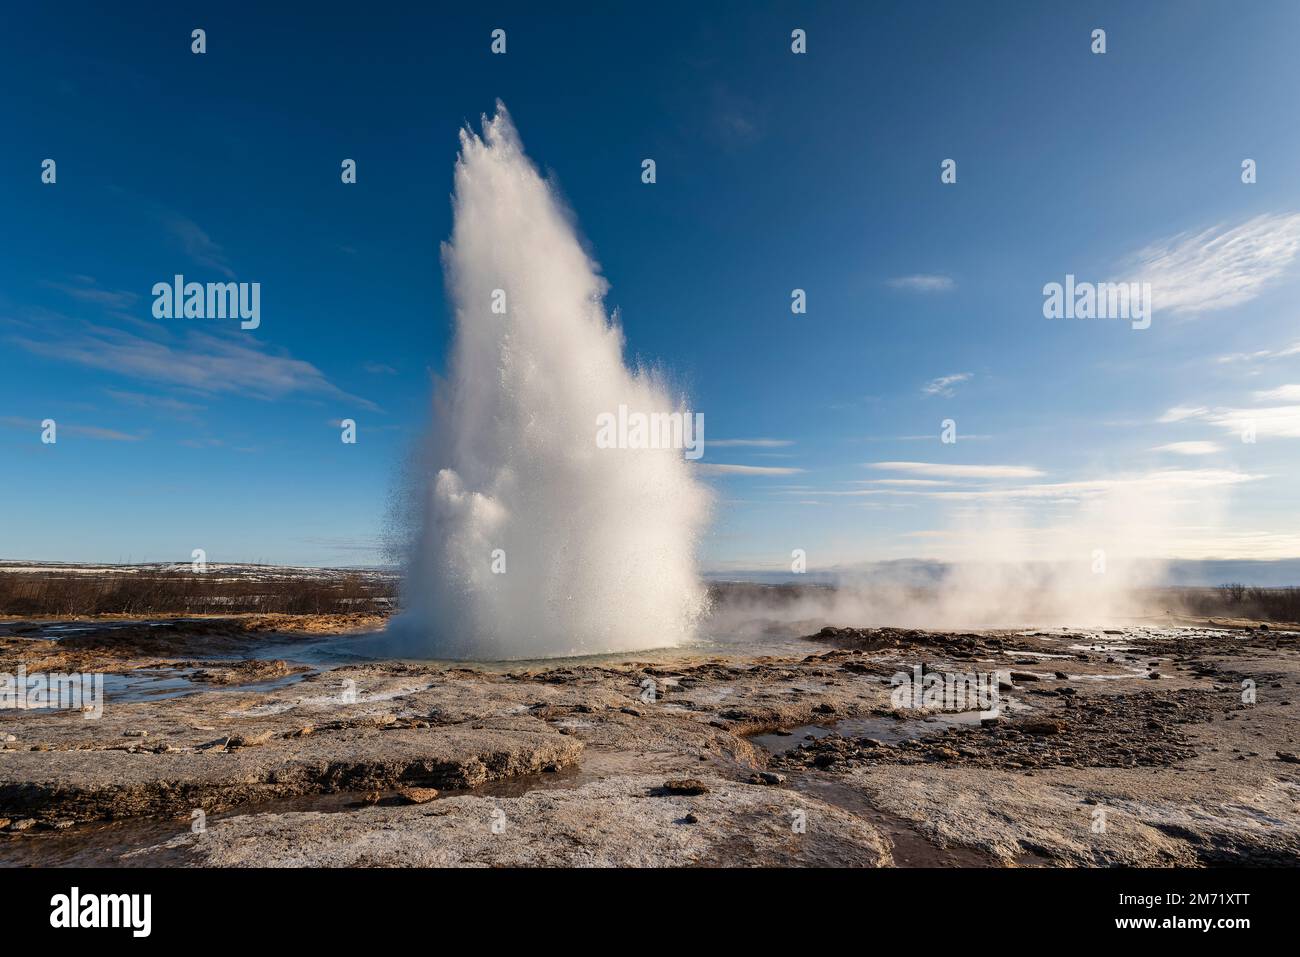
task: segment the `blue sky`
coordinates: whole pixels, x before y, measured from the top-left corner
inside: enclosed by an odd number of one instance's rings
[[[948,557],[978,541],[990,513],[1035,544],[1129,509],[1165,508],[1151,550],[1176,557],[1300,557],[1296,470],[1300,438],[1300,329],[1294,304],[1300,267],[1300,125],[1294,121],[1300,6],[1181,1],[1168,3],[608,4],[592,13],[577,5],[491,4],[469,16],[380,2],[292,13],[251,3],[24,6],[10,11],[0,41],[0,214],[6,246],[0,276],[0,558],[103,561],[184,560],[199,546],[211,560],[373,564],[401,461],[426,420],[431,376],[443,373],[450,329],[437,246],[451,231],[449,195],[459,127],[505,101],[532,158],[554,178],[610,283],[632,360],[665,368],[706,417],[706,463],[719,500],[703,563],[712,568],[781,568],[799,546],[813,567],[899,557]],[[1153,281],[1157,297],[1152,325],[1044,318],[1042,286],[1065,278]],[[246,332],[226,320],[153,319],[150,287],[179,273],[194,281],[260,281],[262,326]],[[357,420],[358,444],[341,444],[337,420]],[[808,314],[791,315],[791,289],[807,290]],[[791,29],[807,30],[808,54],[790,53]],[[190,53],[192,28],[207,30],[208,53]],[[357,159],[358,183],[340,183],[342,159]],[[59,422],[58,443],[41,444],[40,421]],[[489,53],[495,27],[507,30],[507,55]],[[40,182],[42,159],[57,160],[57,184]],[[939,182],[943,159],[957,159],[957,183]],[[943,419],[957,421],[957,443],[938,441]],[[658,182],[640,182],[644,157],[656,159]],[[1257,161],[1258,182],[1241,183],[1244,158]],[[1106,29],[1107,53],[1089,51],[1096,27]]]

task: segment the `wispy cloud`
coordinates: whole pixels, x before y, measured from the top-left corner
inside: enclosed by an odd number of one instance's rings
[[[256,340],[239,341],[198,332],[190,333],[181,346],[147,340],[120,330],[91,326],[85,331],[46,341],[17,335],[11,342],[33,354],[142,380],[184,387],[208,394],[237,394],[270,401],[298,394],[317,395],[346,400],[368,410],[378,410],[373,402],[348,394],[331,383],[320,370],[307,361],[262,351]]]
[[[1218,559],[1255,561],[1263,560],[1291,559],[1300,553],[1300,537],[1289,531],[1262,531],[1246,528],[1228,528],[1218,525],[1172,525],[1164,528],[1158,557],[1164,560],[1173,559],[1203,560],[1209,555]],[[902,537],[926,542],[928,551],[960,559],[982,554],[986,547],[985,535],[979,528],[955,527],[941,530],[928,529],[905,533]],[[1031,548],[1040,554],[1049,553],[1061,543],[1076,541],[1077,529],[1069,523],[1048,523],[1035,527],[1019,527],[1014,535],[1024,548]]]
[[[199,225],[189,218],[176,214],[166,214],[163,219],[164,225],[180,243],[187,254],[198,264],[219,272],[229,278],[234,278],[235,274],[228,261],[223,248],[212,239]]]
[[[960,479],[1019,479],[1040,477],[1046,473],[1033,467],[1005,465],[969,465],[899,461],[865,463],[868,467],[881,470],[896,471],[943,478]]]
[[[705,130],[710,137],[727,148],[738,148],[752,146],[764,137],[764,126],[760,113],[752,100],[745,96],[737,94],[725,85],[719,84],[712,88],[709,101],[710,119]]]
[[[1170,423],[1183,421],[1202,416],[1208,412],[1207,407],[1175,406],[1164,412],[1157,421],[1161,423]]]
[[[922,393],[931,396],[952,397],[955,393],[955,386],[972,379],[973,373],[964,372],[935,378],[931,380],[922,387]]]
[[[1263,476],[1225,469],[1169,469],[1135,475],[1057,483],[1045,483],[1013,487],[920,493],[936,499],[952,500],[1037,499],[1072,501],[1097,497],[1123,491],[1139,491],[1171,496],[1177,493],[1230,485],[1257,480]]]
[[[140,441],[145,435],[128,434],[117,430],[93,426],[85,426],[71,425],[62,429],[63,432],[99,440],[112,441],[122,441],[131,442]]]
[[[42,280],[41,285],[59,291],[74,299],[103,306],[110,309],[125,310],[133,306],[140,299],[137,294],[129,291],[105,289],[99,286],[95,278],[85,275],[72,276],[70,282],[62,282]]]
[[[1153,448],[1152,451],[1165,452],[1182,455],[1195,456],[1213,454],[1223,450],[1218,443],[1211,441],[1182,441],[1164,444]]]
[[[886,283],[892,288],[905,291],[925,293],[934,293],[950,291],[956,287],[955,280],[946,275],[928,274],[913,274],[889,279]]]
[[[715,113],[716,131],[720,137],[736,142],[749,143],[757,139],[759,135],[758,129],[752,118],[741,110],[724,108]]]
[[[1154,243],[1137,252],[1130,270],[1132,281],[1151,283],[1154,308],[1162,311],[1191,314],[1238,306],[1253,299],[1288,272],[1300,251],[1300,213],[1260,215],[1232,228],[1220,224],[1198,232],[1185,232]]]
[[[918,487],[951,486],[953,481],[933,479],[874,479],[854,484]]]
[[[58,435],[70,435],[105,441],[137,442],[146,437],[147,433],[139,434],[131,434],[112,429],[94,426],[88,426],[57,422]],[[16,417],[2,417],[0,423],[10,428],[26,430],[31,430],[35,435],[42,430],[41,420]]]
[[[706,474],[719,475],[781,476],[802,473],[804,469],[789,467],[775,467],[727,464],[702,463],[695,466]]]
[[[364,371],[371,374],[390,375],[398,375],[397,371],[393,366],[378,362],[369,361],[364,363],[362,367]]]
[[[1216,408],[1205,415],[1206,421],[1229,432],[1240,435],[1250,431],[1258,437],[1300,438],[1300,405],[1254,408]]]
[[[1300,384],[1286,384],[1273,389],[1255,392],[1254,396],[1257,401],[1300,402]]]
[[[1194,418],[1237,435],[1251,433],[1257,437],[1300,438],[1300,405],[1282,405],[1253,408],[1225,407],[1184,409],[1181,419]]]
[[[1144,500],[1170,501],[1195,496],[1196,492],[1257,480],[1267,477],[1228,469],[1208,469],[1162,469],[1140,473],[1062,482],[947,488],[881,486],[848,490],[804,490],[797,493],[803,497],[892,498],[915,499],[954,503],[996,502],[1001,509],[1005,503],[1024,503],[1026,507],[1083,503],[1113,495],[1137,494]]]
[[[1150,493],[1168,500],[1180,494],[1257,480],[1265,477],[1227,469],[1166,469],[1137,474],[1066,482],[943,490],[925,490],[880,488],[818,493],[826,495],[861,496],[904,496],[956,502],[979,501],[1004,501],[1079,502],[1117,493],[1132,492]]]
[[[1277,349],[1266,349],[1243,353],[1235,353],[1219,356],[1217,360],[1220,363],[1227,363],[1265,361],[1300,355],[1300,340],[1287,346]]]
[[[195,413],[205,410],[205,406],[165,396],[153,395],[110,389],[106,389],[105,394],[122,403],[179,418],[192,419]]]
[[[928,441],[939,441],[943,438],[940,431],[928,434],[884,435],[870,435],[861,437],[860,441],[869,442]],[[963,442],[974,441],[986,441],[994,437],[990,434],[978,434],[962,433],[960,437]]]

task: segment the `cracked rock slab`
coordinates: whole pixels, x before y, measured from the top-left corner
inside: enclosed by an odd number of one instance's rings
[[[875,827],[845,811],[800,794],[710,778],[706,795],[664,795],[659,777],[615,776],[571,789],[533,791],[514,799],[462,795],[419,806],[374,807],[347,814],[311,812],[242,815],[217,821],[202,835],[185,833],[172,840],[128,855],[131,864],[148,864],[151,857],[183,853],[194,866],[350,867],[361,866],[770,866],[890,866],[888,847]]]
[[[8,815],[81,821],[184,812],[197,807],[212,811],[260,800],[343,790],[378,790],[409,786],[451,789],[476,787],[493,780],[562,767],[576,761],[583,748],[578,739],[542,728],[526,730],[452,726],[433,729],[354,728],[327,735],[272,740],[262,745],[229,750],[214,748],[204,752],[168,753],[90,750],[5,753],[0,760],[0,808]]]

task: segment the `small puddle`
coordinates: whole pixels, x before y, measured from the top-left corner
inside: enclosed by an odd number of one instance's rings
[[[883,833],[890,845],[891,856],[896,867],[992,868],[1004,866],[1003,862],[988,852],[958,845],[942,846],[925,837],[910,821],[881,811],[870,804],[862,793],[847,783],[819,775],[799,774],[789,782],[795,790],[847,811],[869,823]],[[1049,863],[1028,853],[1017,862],[1019,866],[1034,866]]]
[[[125,857],[130,852],[163,844],[190,831],[191,818],[162,816],[80,823],[59,832],[43,828],[20,833],[0,832],[0,867],[41,867],[168,866],[188,864],[190,858],[185,847],[161,848],[139,858]],[[485,783],[474,789],[443,789],[430,805],[452,797],[518,798],[532,791],[576,788],[625,769],[617,756],[592,753],[586,767],[578,762],[555,771],[525,774]],[[207,827],[215,827],[224,819],[245,815],[280,814],[298,812],[347,813],[373,806],[363,801],[363,791],[349,790],[329,793],[316,792],[290,797],[256,801],[207,815]],[[379,805],[400,803],[397,790],[379,791]]]
[[[930,840],[912,822],[877,809],[853,784],[821,773],[797,771],[789,774],[786,786],[847,811],[874,826],[888,839],[895,867],[937,867],[984,868],[1004,866],[1003,862],[988,852],[956,845],[942,846]],[[846,719],[824,725],[804,725],[784,734],[772,733],[753,736],[749,739],[773,755],[788,752],[808,742],[836,733],[847,738],[870,738],[889,744],[920,739],[956,727],[978,725],[983,711],[928,713],[921,717],[872,716]],[[1027,851],[1015,864],[1019,866],[1042,866],[1051,862]],[[1003,710],[1027,711],[1032,709],[1009,702]]]
[[[309,670],[259,681],[235,684],[213,684],[192,681],[186,676],[204,670],[200,668],[143,668],[123,673],[103,673],[103,697],[105,704],[161,700],[206,692],[262,692],[271,691],[294,684],[315,673]],[[31,710],[55,712],[70,709],[51,707]]]
[[[786,732],[776,732],[752,736],[750,740],[771,754],[782,754],[796,749],[810,740],[820,739],[835,733],[847,738],[871,738],[886,744],[896,744],[937,734],[954,727],[978,725],[984,712],[967,711],[963,712],[932,712],[920,717],[872,716],[844,719],[834,722],[801,726]]]
[[[192,826],[191,817],[132,817],[117,821],[85,822],[57,832],[42,828],[16,834],[0,832],[0,867],[90,867],[169,866],[188,864],[189,856],[185,848],[163,848],[139,859],[122,856],[132,851],[163,844],[190,831]],[[338,792],[326,794],[319,793],[259,802],[207,815],[206,826],[211,827],[223,819],[250,813],[282,813],[295,811],[340,812],[355,810],[360,796],[358,792]]]
[[[163,620],[130,620],[96,621],[85,623],[70,622],[44,625],[38,633],[34,635],[15,637],[29,637],[54,641],[90,632],[109,632],[129,628],[148,627],[153,628],[200,621],[203,619],[169,619]]]

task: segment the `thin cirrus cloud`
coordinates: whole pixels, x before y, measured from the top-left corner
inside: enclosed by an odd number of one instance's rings
[[[867,467],[880,470],[901,472],[930,477],[954,479],[1021,479],[1042,477],[1045,473],[1038,469],[1026,466],[998,465],[967,465],[902,461],[888,461],[886,462],[865,463]]]
[[[75,436],[104,441],[136,442],[145,438],[145,434],[135,434],[125,433],[118,430],[101,427],[59,423],[57,427],[59,434]],[[2,417],[0,423],[9,428],[39,432],[44,426],[40,420],[33,419],[29,420],[18,417]]]
[[[1206,421],[1229,432],[1238,434],[1253,433],[1256,437],[1300,438],[1300,405],[1287,405],[1247,409],[1231,408],[1213,409],[1205,415]]]
[[[119,402],[177,418],[193,418],[196,413],[205,410],[205,406],[165,396],[144,394],[135,392],[111,389],[106,389],[104,393]]]
[[[755,438],[753,439],[731,439],[709,440],[708,445],[715,447],[748,447],[769,448],[786,447],[794,444],[792,440],[768,438]]]
[[[1203,408],[1177,408],[1165,414],[1161,421],[1179,421],[1195,419],[1237,435],[1251,434],[1256,437],[1300,438],[1300,404],[1248,408],[1228,407]],[[1175,420],[1167,417],[1175,410],[1180,414]]]
[[[894,487],[936,487],[949,486],[955,483],[949,480],[929,479],[875,479],[859,482],[854,484],[877,485],[882,485]]]
[[[898,497],[957,503],[987,501],[1037,503],[1080,503],[1118,494],[1140,493],[1170,500],[1203,491],[1256,480],[1266,477],[1228,469],[1164,469],[1135,474],[1061,482],[973,487],[951,489],[880,487],[862,489],[807,492],[801,494],[838,497]]]
[[[1256,350],[1251,352],[1240,352],[1223,355],[1216,358],[1219,363],[1251,362],[1273,360],[1300,355],[1300,340],[1280,348]]]
[[[925,293],[937,293],[950,291],[956,287],[955,280],[948,276],[935,274],[913,274],[888,279],[887,284],[893,289],[912,292]]]
[[[1164,559],[1204,559],[1208,554],[1224,559],[1258,560],[1292,558],[1300,551],[1300,538],[1288,532],[1266,532],[1249,529],[1226,529],[1216,526],[1172,526],[1162,544],[1160,557]],[[982,552],[987,547],[982,532],[977,529],[948,528],[943,530],[927,529],[904,533],[903,537],[928,542],[927,548],[959,556]],[[1074,541],[1075,531],[1068,525],[1049,523],[1037,527],[1017,529],[1017,537],[1024,546],[1047,550],[1062,541]]]
[[[179,214],[165,214],[162,218],[164,226],[180,244],[186,253],[197,264],[217,271],[229,278],[234,278],[235,274],[222,247],[211,238],[205,230],[192,220]]]
[[[125,433],[118,430],[93,426],[82,426],[73,425],[64,427],[62,431],[99,440],[112,441],[121,441],[132,442],[139,441],[145,436]]]
[[[729,147],[746,147],[757,143],[764,135],[764,125],[760,117],[760,113],[753,102],[723,85],[716,85],[711,92],[712,122],[705,128],[718,142]]]
[[[1206,414],[1209,410],[1205,407],[1175,406],[1163,413],[1157,421],[1162,424],[1178,422],[1200,417]]]
[[[315,395],[348,400],[368,410],[379,411],[374,402],[348,394],[330,382],[320,370],[307,361],[261,351],[257,346],[198,332],[190,333],[181,346],[147,340],[123,331],[104,327],[90,327],[86,331],[54,340],[41,340],[19,336],[10,341],[32,354],[160,384],[179,386],[210,394],[237,394],[264,400],[274,400],[296,395]]]
[[[1134,491],[1155,493],[1166,496],[1259,480],[1262,476],[1226,469],[1166,469],[1134,475],[1056,483],[1047,483],[1005,488],[920,493],[936,499],[953,500],[1020,499],[1075,501],[1100,497],[1119,492]]]
[[[921,390],[924,395],[930,396],[951,397],[955,395],[955,387],[972,379],[973,373],[963,372],[935,378],[926,383]]]
[[[1300,213],[1264,214],[1229,228],[1221,224],[1196,232],[1186,232],[1161,240],[1138,251],[1129,269],[1130,281],[1150,283],[1155,309],[1188,315],[1234,307],[1254,299],[1288,272],[1300,251]]]
[[[1264,477],[1227,469],[1167,469],[1133,475],[1074,481],[1010,486],[927,491],[895,489],[877,489],[825,494],[910,496],[942,501],[1013,501],[1076,502],[1095,499],[1117,493],[1134,492],[1151,493],[1169,498],[1182,494],[1257,480]]]
[[[776,476],[781,476],[802,473],[804,469],[791,467],[774,467],[731,464],[702,463],[696,466],[705,474],[716,475]]]
[[[138,294],[129,291],[105,289],[99,286],[94,278],[86,275],[78,275],[71,277],[71,282],[64,282],[41,280],[39,284],[63,293],[76,300],[102,306],[109,309],[122,310],[131,308],[139,299]]]
[[[1195,456],[1213,454],[1223,450],[1218,443],[1211,441],[1182,441],[1169,443],[1154,447],[1152,451],[1170,453],[1189,456]]]
[[[1286,384],[1270,390],[1258,391],[1254,393],[1255,400],[1263,402],[1300,402],[1300,384]]]

